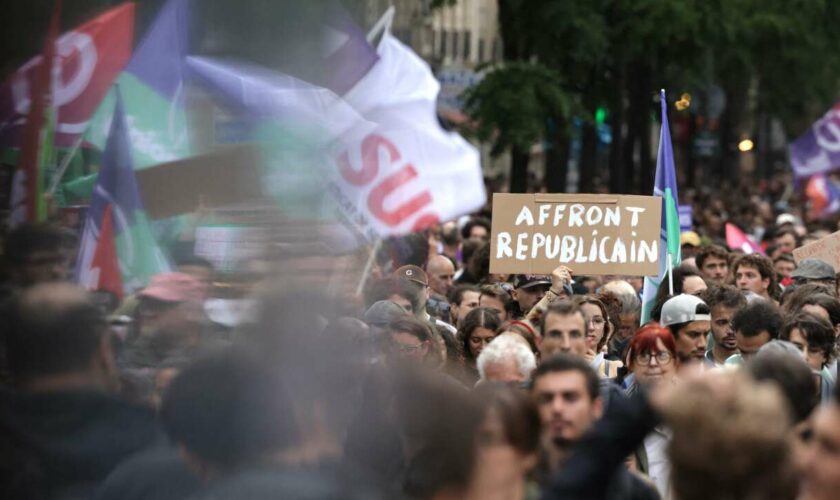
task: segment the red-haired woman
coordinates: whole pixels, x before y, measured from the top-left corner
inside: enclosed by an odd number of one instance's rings
[[[656,323],[650,323],[637,330],[629,345],[626,363],[634,379],[627,391],[633,393],[643,387],[674,383],[676,379],[679,360],[676,354],[676,347],[674,339],[669,329]],[[639,447],[635,453],[636,465],[639,470],[648,475],[655,485],[663,499],[671,499],[670,474],[670,464],[666,451],[671,438],[670,430],[658,425],[644,440],[644,445]]]

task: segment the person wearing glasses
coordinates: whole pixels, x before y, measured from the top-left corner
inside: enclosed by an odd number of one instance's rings
[[[620,360],[609,360],[605,358],[606,345],[613,332],[612,325],[609,320],[609,315],[606,305],[600,300],[593,296],[587,295],[585,296],[574,296],[573,301],[581,307],[586,323],[586,357],[595,371],[603,378],[615,378],[618,374],[618,369],[623,366]]]
[[[650,389],[665,384],[676,384],[680,360],[676,353],[677,347],[673,336],[668,328],[655,323],[650,323],[637,331],[630,342],[626,360],[634,379],[627,391],[628,395],[634,394],[642,388]],[[656,427],[646,436],[642,445],[638,447],[634,455],[636,461],[637,469],[650,477],[663,499],[671,499],[670,462],[667,455],[667,448],[671,438],[671,432],[662,425]]]
[[[420,364],[424,363],[432,346],[432,333],[429,328],[428,324],[412,317],[407,317],[390,322],[387,329],[389,357],[397,365],[406,362]]]

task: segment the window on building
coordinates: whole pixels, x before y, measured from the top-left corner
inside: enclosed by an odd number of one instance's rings
[[[443,30],[441,36],[440,57],[445,57],[447,54],[449,42],[449,32]]]
[[[453,31],[452,34],[453,39],[451,49],[451,55],[453,59],[458,59],[459,54],[459,50],[460,34],[458,31]]]
[[[485,60],[485,40],[480,38],[478,42],[478,62],[482,64]]]
[[[463,57],[464,61],[469,61],[471,54],[471,31],[465,31],[464,34]]]
[[[501,46],[500,40],[498,38],[494,38],[492,46],[492,56],[491,56],[493,61],[498,61],[502,59]]]

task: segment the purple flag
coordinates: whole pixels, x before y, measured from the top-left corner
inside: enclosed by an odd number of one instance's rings
[[[791,165],[796,178],[803,178],[818,174],[822,174],[836,170],[840,167],[840,101],[830,110],[807,131],[790,145],[789,152]]]

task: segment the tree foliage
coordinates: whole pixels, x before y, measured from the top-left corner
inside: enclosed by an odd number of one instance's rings
[[[799,133],[828,108],[840,95],[840,60],[835,49],[840,46],[840,2],[833,0],[562,0],[497,0],[505,58],[516,63],[496,66],[472,93],[467,111],[481,123],[482,135],[495,128],[495,148],[524,147],[523,142],[539,140],[547,115],[566,117],[573,108],[585,118],[601,107],[606,107],[612,117],[614,136],[609,172],[627,174],[628,183],[635,177],[638,186],[650,185],[650,127],[658,106],[655,98],[660,88],[667,88],[673,101],[683,92],[702,93],[713,83],[721,87],[727,95],[727,110],[720,133],[725,151],[737,133],[767,115],[781,119],[790,137]],[[548,96],[551,103],[566,103],[547,113],[540,101]],[[438,5],[451,4],[451,0],[437,0]]]
[[[515,147],[525,150],[543,137],[550,119],[554,117],[569,117],[577,107],[573,97],[561,85],[562,79],[558,72],[539,63],[516,61],[493,68],[480,83],[467,91],[465,95],[465,112],[471,116],[480,117],[475,133],[481,140],[492,140],[494,155]]]

